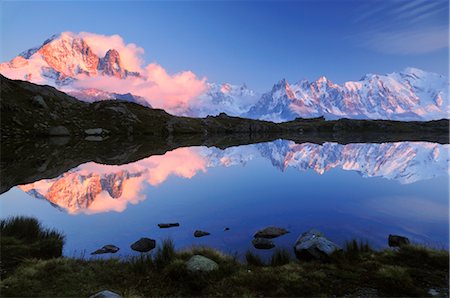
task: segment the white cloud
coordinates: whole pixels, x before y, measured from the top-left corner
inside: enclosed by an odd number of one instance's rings
[[[357,27],[359,32],[353,36],[356,43],[365,47],[381,52],[391,54],[420,54],[433,52],[448,47],[449,36],[448,21],[448,10],[449,8],[447,0],[413,0],[409,1],[369,1],[365,2],[359,6],[359,11],[354,20],[358,25]]]
[[[443,26],[433,26],[435,27],[430,27],[414,29],[410,29],[397,31],[386,31],[384,32],[372,33],[363,44],[368,47],[381,52],[393,54],[419,54],[433,52],[448,47],[449,37],[449,31],[447,27]]]

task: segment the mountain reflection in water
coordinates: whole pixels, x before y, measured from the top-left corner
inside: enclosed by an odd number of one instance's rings
[[[153,156],[124,165],[104,165],[91,162],[83,164],[53,179],[45,179],[18,187],[33,197],[47,200],[54,206],[73,214],[82,213],[89,214],[114,211],[121,212],[126,209],[128,204],[137,204],[146,199],[145,188],[151,186],[155,187],[165,182],[168,177],[172,175],[190,179],[200,172],[206,172],[211,168],[243,165],[257,158],[266,158],[277,169],[284,171],[289,167],[302,171],[313,171],[320,175],[336,168],[347,171],[356,171],[363,177],[381,177],[385,179],[394,180],[401,184],[408,184],[448,174],[449,145],[424,142],[404,142],[373,144],[360,143],[343,145],[336,143],[325,143],[321,145],[309,143],[297,144],[291,141],[278,140],[273,142],[232,147],[223,150],[211,147],[193,147],[179,148],[168,152],[163,155]]]
[[[272,225],[285,228],[291,232],[275,240],[276,247],[290,248],[301,233],[312,228],[319,229],[331,240],[341,245],[353,238],[367,240],[375,247],[386,247],[388,234],[399,234],[410,238],[412,242],[425,244],[441,248],[448,247],[448,166],[450,145],[428,142],[340,143],[328,142],[320,143],[279,140],[243,145],[226,141],[221,147],[194,146],[200,142],[187,140],[184,145],[169,140],[165,143],[139,142],[111,142],[101,147],[90,143],[74,143],[70,147],[66,145],[11,146],[14,150],[5,151],[2,171],[5,183],[0,198],[1,218],[20,215],[37,217],[45,226],[60,230],[68,236],[63,254],[73,256],[82,251],[90,252],[109,243],[120,247],[119,255],[127,256],[134,253],[128,246],[141,237],[150,237],[159,243],[166,238],[173,239],[177,249],[196,245],[207,245],[229,253],[238,252],[241,256],[248,249],[254,250],[251,241],[256,230]],[[159,229],[157,224],[177,221],[180,226],[170,229]],[[194,238],[193,232],[198,229],[211,233],[208,237]],[[39,148],[27,155],[22,153],[30,148]]]

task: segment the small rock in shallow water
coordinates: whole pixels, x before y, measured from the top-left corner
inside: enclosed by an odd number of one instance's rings
[[[131,248],[132,249],[139,252],[147,252],[155,248],[156,246],[156,241],[152,239],[146,238],[141,238],[130,246]]]
[[[159,228],[165,228],[178,227],[181,225],[178,223],[160,223],[162,224],[158,224]]]
[[[211,234],[208,232],[203,231],[199,230],[196,230],[194,233],[194,237],[201,237],[206,236]]]
[[[275,247],[275,245],[273,241],[269,239],[263,238],[254,238],[252,241],[253,246],[257,249],[271,249]]]
[[[281,228],[272,226],[270,226],[256,232],[257,233],[253,236],[256,238],[275,238],[283,235],[290,232],[285,229]]]
[[[337,250],[340,250],[340,247],[323,236],[319,231],[315,230],[311,230],[302,234],[296,241],[294,245],[294,250],[296,255],[298,259],[303,259],[307,260],[310,259],[327,259],[331,254]]]
[[[192,272],[207,272],[216,270],[220,267],[217,263],[210,259],[200,255],[194,255],[187,261],[186,265],[188,270]]]
[[[101,248],[96,250],[97,251],[92,252],[91,255],[101,254],[110,253],[115,253],[120,250],[119,247],[109,244],[111,245],[106,245]]]
[[[99,292],[89,297],[90,298],[121,298],[121,296],[115,293],[108,290],[104,290],[104,291]]]
[[[410,243],[409,239],[407,237],[396,235],[389,235],[388,240],[388,245],[391,247],[399,247],[405,245],[409,245]]]

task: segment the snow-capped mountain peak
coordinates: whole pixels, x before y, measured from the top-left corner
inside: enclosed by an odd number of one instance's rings
[[[121,94],[99,90],[90,88],[73,88],[74,83],[84,80],[87,77],[99,77],[103,76],[121,79],[141,76],[138,72],[129,71],[127,66],[121,58],[120,52],[113,48],[106,51],[103,57],[99,56],[94,51],[82,35],[69,32],[62,32],[51,37],[44,41],[42,45],[30,49],[21,53],[10,61],[5,63],[0,63],[0,72],[4,75],[14,79],[24,79],[37,83],[50,85],[58,87],[82,100],[89,101],[119,98],[131,98],[131,101],[137,102],[150,107],[148,102],[143,98],[135,95],[127,96]]]
[[[0,71],[9,77],[14,78],[31,80],[37,83],[43,83],[58,86],[66,85],[83,77],[83,75],[88,76],[106,75],[121,78],[125,78],[130,75],[135,76],[140,74],[126,70],[127,66],[122,63],[119,52],[114,49],[108,50],[102,58],[96,55],[86,40],[79,35],[71,32],[63,32],[50,38],[41,45],[23,52],[9,62],[0,64]]]
[[[416,68],[407,68],[401,72],[383,75],[373,74],[367,74],[358,81],[348,81],[339,86],[324,76],[310,83],[304,80],[290,85],[284,79],[275,84],[270,92],[264,94],[261,98],[245,115],[250,117],[278,121],[292,120],[297,117],[308,117],[324,116],[328,118],[358,118],[381,119],[410,120],[427,120],[444,118],[448,117],[448,79],[441,75],[424,71]]]

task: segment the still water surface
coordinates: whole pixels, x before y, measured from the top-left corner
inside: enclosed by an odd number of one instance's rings
[[[291,232],[274,240],[277,246],[291,248],[299,234],[311,228],[319,229],[331,240],[341,245],[351,238],[366,240],[377,248],[386,247],[388,234],[399,234],[409,237],[414,242],[445,248],[449,247],[448,228],[449,221],[448,180],[449,145],[421,142],[406,142],[375,144],[349,144],[325,143],[321,145],[308,143],[298,144],[290,141],[278,140],[273,142],[231,147],[223,150],[212,147],[185,147],[120,166],[103,165],[91,162],[80,165],[57,177],[15,187],[0,196],[1,218],[16,215],[34,216],[42,221],[44,225],[64,232],[67,237],[64,254],[68,256],[86,255],[106,244],[115,244],[121,248],[119,254],[123,256],[135,254],[128,246],[141,237],[148,237],[161,241],[171,237],[178,249],[195,245],[208,245],[229,253],[243,254],[247,249],[252,249],[251,240],[256,230],[272,225],[287,228]],[[181,227],[159,230],[157,223],[179,222]],[[194,239],[193,232],[198,229],[210,232],[210,236]]]

